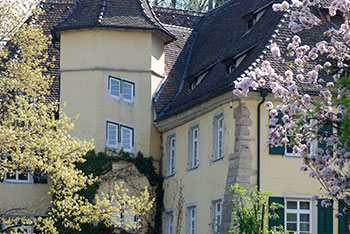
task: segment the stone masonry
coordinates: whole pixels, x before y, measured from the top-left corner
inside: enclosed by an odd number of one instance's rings
[[[251,184],[251,177],[256,175],[256,170],[252,170],[252,166],[253,154],[251,153],[250,144],[254,139],[254,137],[250,136],[250,132],[249,127],[252,126],[252,121],[250,118],[250,114],[249,110],[244,103],[240,103],[238,107],[234,109],[235,131],[234,153],[229,155],[229,167],[227,175],[224,198],[223,201],[222,220],[221,233],[226,233],[230,227],[232,218],[232,195],[230,191],[230,186],[238,183],[242,186],[249,190],[257,184]]]

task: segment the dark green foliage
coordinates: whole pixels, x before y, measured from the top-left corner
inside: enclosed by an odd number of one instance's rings
[[[161,233],[162,227],[162,212],[164,208],[163,199],[164,194],[163,185],[163,177],[156,172],[156,169],[153,165],[153,159],[151,156],[146,159],[140,151],[136,157],[131,157],[130,154],[122,151],[116,156],[111,156],[104,152],[95,153],[95,151],[91,151],[86,156],[86,162],[77,164],[76,167],[87,175],[91,174],[95,177],[99,177],[104,175],[111,171],[113,163],[124,161],[132,163],[142,175],[146,176],[151,186],[155,188],[156,194],[154,222],[154,225],[150,224],[146,233],[150,234]],[[97,225],[89,224],[81,224],[82,231],[78,232],[64,227],[60,221],[56,226],[58,229],[59,233],[69,233],[76,234],[74,233],[99,234],[108,234],[113,233],[114,228],[107,228],[102,222]],[[88,199],[90,202],[94,202],[95,195],[97,194],[101,182],[97,182],[78,193]],[[121,230],[120,234],[128,234],[126,230]]]

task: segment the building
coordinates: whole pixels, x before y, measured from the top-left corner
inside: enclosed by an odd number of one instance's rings
[[[283,225],[287,231],[324,234],[336,233],[343,234],[348,233],[345,218],[338,220],[332,215],[338,208],[337,204],[327,209],[320,206],[320,201],[311,201],[312,194],[319,193],[320,184],[299,169],[303,161],[298,155],[294,155],[286,148],[269,148],[264,144],[267,137],[269,113],[262,105],[265,100],[278,101],[265,92],[252,92],[245,98],[232,95],[233,80],[257,66],[265,59],[273,61],[268,47],[272,41],[283,45],[291,34],[288,28],[288,23],[282,14],[273,12],[271,6],[276,1],[264,0],[232,0],[220,7],[205,13],[156,7],[152,9],[146,0],[91,0],[71,1],[51,0],[45,7],[47,14],[47,32],[52,32],[55,47],[60,49],[60,53],[52,47],[50,51],[60,57],[59,64],[53,72],[57,78],[56,98],[67,104],[64,111],[70,116],[80,115],[72,134],[84,139],[95,138],[96,151],[103,151],[106,147],[133,153],[140,151],[155,158],[156,165],[165,178],[164,184],[165,194],[164,200],[163,233],[195,233],[200,234],[220,232],[225,233],[229,228],[232,214],[231,205],[230,185],[238,183],[249,189],[256,185],[272,194],[271,200],[284,204],[285,208],[279,211],[280,218],[269,225]],[[44,197],[45,187],[28,180],[24,186],[19,177],[16,181],[5,180],[0,186],[0,196],[16,199],[18,193],[34,194],[25,199],[20,198],[24,204],[39,196]]]

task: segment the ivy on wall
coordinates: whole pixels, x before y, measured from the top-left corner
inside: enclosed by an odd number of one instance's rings
[[[164,208],[163,199],[164,194],[163,185],[163,177],[157,173],[156,169],[153,165],[153,160],[152,156],[146,158],[141,152],[137,153],[136,157],[133,157],[128,153],[122,151],[116,156],[112,156],[105,152],[100,152],[96,155],[95,151],[91,151],[85,156],[86,160],[84,163],[80,163],[76,165],[78,169],[82,171],[87,175],[91,174],[95,177],[100,177],[107,174],[108,172],[112,171],[113,163],[123,161],[131,163],[136,167],[138,171],[148,179],[149,183],[155,190],[156,195],[155,200],[155,211],[153,220],[153,224],[150,223],[147,230],[147,234],[161,233],[162,229],[162,212]],[[59,224],[57,226],[59,233],[69,233],[76,234],[74,233],[99,234],[111,234],[115,230],[112,228],[107,228],[104,224],[100,223],[98,225],[86,224],[81,225],[82,231],[78,232],[66,228]],[[93,202],[101,183],[100,181],[97,181],[92,185],[83,190],[78,193],[90,201]],[[121,230],[120,234],[127,234],[126,230]]]

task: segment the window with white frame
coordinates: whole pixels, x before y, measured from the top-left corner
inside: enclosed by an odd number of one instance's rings
[[[32,177],[30,173],[28,172],[21,172],[21,173],[17,170],[16,170],[11,173],[6,173],[4,177],[4,182],[13,183],[31,183],[32,181]],[[11,157],[8,155],[7,154],[6,158],[11,161]]]
[[[189,132],[189,148],[188,167],[189,169],[193,169],[198,167],[199,149],[199,126],[197,125],[190,127]]]
[[[175,163],[176,157],[175,159],[176,151],[176,135],[174,134],[170,134],[172,135],[167,136],[166,149],[166,169],[165,174],[166,176],[170,176],[175,174]]]
[[[187,208],[187,221],[188,219],[187,232],[185,233],[190,234],[196,234],[197,232],[197,213],[196,206],[191,206]]]
[[[222,200],[220,199],[218,200],[216,200],[212,201],[211,207],[212,215],[211,213],[212,221],[212,233],[219,234],[220,234],[221,223],[222,217]]]
[[[122,92],[123,100],[124,100],[128,102],[133,102],[133,98],[134,94],[133,95],[134,84],[130,82],[124,81],[122,83]]]
[[[118,78],[111,76],[109,76],[108,79],[108,83],[109,95],[113,98],[120,100],[121,97],[124,101],[125,101],[130,103],[134,101],[134,97],[135,93],[134,88],[135,90],[135,84],[129,81],[128,81]]]
[[[109,93],[111,97],[118,99],[120,98],[120,88],[121,80],[116,78],[110,77],[109,78]]]
[[[126,126],[121,125],[111,122],[107,121],[107,127],[106,125],[107,130],[106,134],[107,140],[107,146],[111,148],[116,149],[120,148],[124,150],[126,152],[131,152],[133,147],[134,141],[133,143],[134,133],[134,129]]]
[[[224,157],[224,120],[223,113],[220,114],[215,116],[213,122],[213,156],[212,160],[214,161]]]
[[[5,176],[4,181],[6,182],[23,183],[30,183],[31,181],[31,176],[29,172],[27,172],[19,173],[17,169],[15,172],[11,173],[6,173]]]
[[[173,234],[173,211],[167,211],[169,212],[165,212],[164,221],[164,231],[165,229],[164,233],[167,234]]]
[[[305,200],[299,200],[287,199],[286,202],[286,208],[285,210],[286,214],[286,218],[285,229],[287,233],[291,233],[308,234],[312,233],[312,206],[311,201]]]
[[[122,126],[121,127],[121,148],[126,152],[130,152],[132,149],[132,140],[133,132],[132,134],[133,129],[128,127]]]

